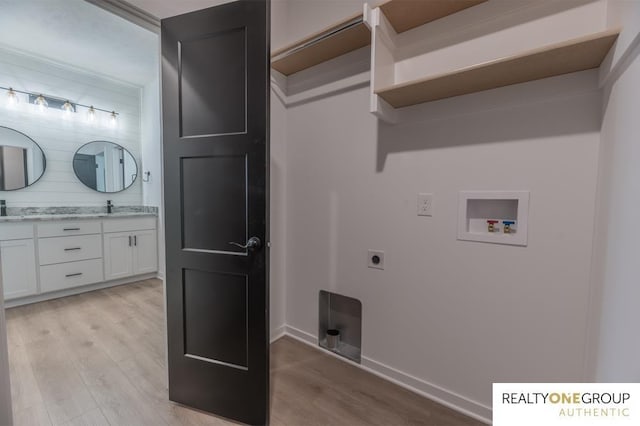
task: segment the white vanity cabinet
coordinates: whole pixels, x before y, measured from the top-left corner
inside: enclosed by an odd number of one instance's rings
[[[156,218],[131,218],[115,219],[104,223],[104,231],[105,279],[110,280],[156,272],[158,268],[158,254],[157,241]]]
[[[157,218],[151,214],[113,217],[98,217],[25,221],[16,220],[0,223],[0,258],[5,299],[11,306],[38,301],[125,283],[152,276],[158,271]]]
[[[5,301],[9,300],[34,295],[38,292],[36,269],[36,264],[34,240],[34,231],[33,224],[17,223],[2,223],[0,226],[0,259]]]

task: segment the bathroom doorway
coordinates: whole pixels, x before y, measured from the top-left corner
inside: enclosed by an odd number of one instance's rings
[[[0,375],[11,374],[11,392],[5,392],[4,376],[0,378],[0,424],[7,424],[10,413],[15,424],[158,424],[175,423],[180,416],[197,420],[198,414],[169,404],[167,393],[164,273],[164,232],[162,189],[159,28],[143,27],[85,0],[3,1],[0,19],[0,146],[0,195],[8,217],[0,219],[0,246],[7,339],[0,335],[0,355],[8,341],[8,364],[0,366]],[[13,395],[11,407],[6,396]]]

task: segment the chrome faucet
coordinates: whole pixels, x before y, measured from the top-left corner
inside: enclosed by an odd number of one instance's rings
[[[110,214],[113,212],[113,208],[114,206],[111,200],[108,200],[107,203],[107,213]]]
[[[0,216],[7,216],[7,209],[6,200],[0,200]]]

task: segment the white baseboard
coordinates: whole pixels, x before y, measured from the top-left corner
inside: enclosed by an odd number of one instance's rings
[[[10,308],[44,301],[54,299],[75,295],[82,293],[98,290],[150,279],[157,278],[157,274],[152,273],[116,280],[78,287],[54,292],[41,294],[7,301],[5,301],[5,308]]]
[[[322,351],[326,353],[350,364],[363,369],[377,376],[461,413],[487,424],[491,424],[492,413],[491,408],[482,404],[440,387],[376,361],[367,357],[362,356],[362,364],[353,362],[328,351]],[[285,324],[283,335],[287,335],[311,346],[319,350],[317,336]]]
[[[270,342],[272,343],[277,340],[284,336],[286,333],[286,328],[285,324],[282,324],[282,325],[272,330],[271,329]]]

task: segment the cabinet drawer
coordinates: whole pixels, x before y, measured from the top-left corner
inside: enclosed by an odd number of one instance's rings
[[[0,223],[0,241],[14,240],[23,239],[29,239],[34,237],[34,227],[33,223],[24,223],[9,222],[5,223]]]
[[[90,235],[63,237],[43,238],[38,240],[39,246],[39,257],[40,265],[46,265],[84,260],[102,258],[102,237],[99,235]]]
[[[103,281],[103,263],[101,259],[81,261],[44,266],[40,266],[40,276],[41,292],[44,293],[96,283]]]
[[[42,238],[79,235],[95,234],[99,234],[102,232],[101,227],[101,221],[57,221],[55,222],[43,223],[37,225],[38,237]]]
[[[127,232],[141,230],[147,230],[156,229],[156,217],[152,216],[146,216],[148,217],[132,218],[123,218],[105,219],[103,222],[103,228],[105,233],[123,232]]]

